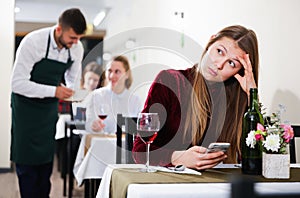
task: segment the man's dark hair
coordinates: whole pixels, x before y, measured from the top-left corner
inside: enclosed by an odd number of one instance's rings
[[[84,34],[87,28],[86,22],[85,18],[79,9],[75,8],[70,8],[72,9],[65,10],[60,16],[58,21],[62,28],[62,29],[66,29],[71,28],[75,31],[76,34]]]

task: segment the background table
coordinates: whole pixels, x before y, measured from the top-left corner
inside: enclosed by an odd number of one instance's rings
[[[79,185],[81,185],[84,179],[98,179],[102,178],[104,172],[108,164],[112,164],[116,163],[116,135],[94,134],[87,134],[82,136],[78,152],[76,158],[73,171],[76,179]],[[126,151],[123,149],[123,154]],[[125,156],[124,154],[121,156]]]

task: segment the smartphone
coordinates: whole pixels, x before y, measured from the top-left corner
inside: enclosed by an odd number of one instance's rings
[[[230,145],[230,143],[224,143],[214,142],[216,143],[211,143],[208,147],[208,152],[214,152],[221,151],[226,152]]]

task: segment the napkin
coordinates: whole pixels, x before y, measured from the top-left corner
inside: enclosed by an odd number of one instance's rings
[[[171,167],[169,168],[158,166],[154,166],[156,167],[150,167],[155,169],[156,169],[156,170],[164,172],[168,172],[180,174],[191,174],[198,175],[202,175],[201,172],[199,172],[195,170],[188,168],[186,168],[182,171],[178,171],[173,168],[175,167]]]
[[[89,91],[88,90],[78,89],[80,90],[75,90],[73,95],[71,97],[64,99],[67,101],[75,102],[79,102],[83,101],[85,97],[89,94]]]

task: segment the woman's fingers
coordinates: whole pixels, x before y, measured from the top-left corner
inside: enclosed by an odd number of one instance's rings
[[[215,166],[228,157],[221,151],[218,152],[210,153],[204,154],[206,155],[199,156],[199,159],[197,165],[196,163],[196,168],[197,170],[201,170],[214,167]]]
[[[202,165],[201,165],[195,168],[198,170],[203,170],[207,169],[212,168],[220,163],[220,161],[218,162],[210,164]]]
[[[251,88],[255,88],[257,87],[255,82],[254,77],[252,70],[252,65],[248,54],[246,54],[242,57],[238,57],[239,60],[243,67],[244,71],[244,76],[242,76],[239,74],[238,73],[233,76],[237,79],[241,86],[244,91],[248,94],[249,94],[249,89]]]
[[[225,159],[227,156],[221,151],[210,153],[207,152],[207,148],[199,146],[194,146],[185,151],[178,151],[177,150],[176,155],[172,156],[172,163],[176,165],[180,164],[184,165],[189,168],[193,168],[199,170],[201,170],[214,167],[216,165]]]
[[[105,126],[101,120],[102,119],[98,119],[94,121],[92,125],[92,130],[96,132],[98,132],[102,130]]]
[[[190,150],[198,153],[202,153],[202,154],[206,153],[207,149],[207,148],[199,146],[194,146],[189,149]]]

